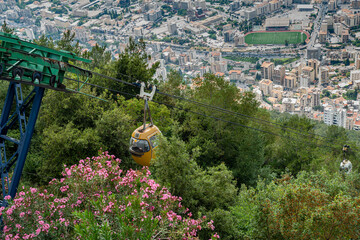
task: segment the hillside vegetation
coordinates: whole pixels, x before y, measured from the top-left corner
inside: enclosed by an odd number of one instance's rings
[[[238,89],[221,78],[210,74],[193,81],[199,86],[193,89],[183,86],[181,76],[176,72],[170,72],[167,82],[158,82],[151,78],[159,65],[147,66],[149,57],[145,51],[145,43],[130,41],[130,45],[118,60],[112,60],[105,48],[97,46],[83,56],[94,60],[91,64],[82,66],[106,75],[130,82],[141,80],[147,83],[155,83],[161,91],[227,109],[243,115],[233,115],[167,96],[156,94],[155,100],[168,105],[150,102],[151,113],[155,123],[163,133],[152,166],[145,170],[133,162],[128,151],[129,138],[133,130],[142,124],[144,102],[126,95],[117,95],[120,91],[136,95],[140,89],[96,76],[91,79],[91,83],[118,91],[114,92],[94,86],[87,86],[84,91],[108,101],[103,101],[80,94],[70,94],[53,91],[46,91],[22,178],[23,190],[19,189],[17,198],[8,209],[2,209],[7,229],[6,234],[41,234],[41,239],[49,239],[47,234],[54,234],[58,231],[60,235],[51,235],[53,239],[76,236],[99,236],[92,239],[113,239],[134,236],[140,239],[167,238],[178,239],[181,234],[185,239],[192,238],[191,231],[196,228],[196,234],[201,240],[219,236],[224,239],[356,239],[360,235],[358,210],[360,182],[358,175],[358,133],[314,122],[303,117],[273,113],[258,108],[259,104],[252,93],[240,93]],[[42,37],[38,44],[80,53],[80,48],[74,43],[72,34],[66,34],[58,43]],[[338,172],[343,144],[349,144],[352,150],[349,158],[353,164],[353,172],[345,177]],[[97,156],[100,148],[121,159],[120,169],[116,159],[111,157],[107,160],[91,159],[79,161],[90,156]],[[91,166],[96,176],[94,184],[85,182],[86,177],[81,172],[84,166]],[[61,211],[67,217],[61,217],[58,208],[54,213],[51,206],[55,200],[66,198],[67,202]],[[158,187],[149,200],[142,191],[155,182],[166,188]],[[153,219],[167,213],[181,216],[181,220],[176,221]],[[0,81],[0,100],[2,105],[6,94],[8,82]],[[170,197],[169,203],[171,207],[162,212],[161,199],[167,192]],[[128,173],[135,182],[133,186],[120,184]],[[146,208],[141,211],[141,201],[157,209],[155,213]],[[68,81],[64,84],[69,88],[75,88],[77,83]],[[35,214],[26,215],[29,209],[42,213],[37,218]],[[86,189],[87,201],[83,200],[79,192]],[[112,214],[107,211],[114,206],[121,207]],[[192,214],[184,213],[182,206],[189,209]],[[140,205],[128,206],[128,200]],[[135,224],[129,222],[134,218],[140,221]],[[197,222],[186,227],[187,221]],[[69,220],[67,227],[61,219]],[[327,138],[319,137],[313,134],[320,134]],[[113,183],[108,180],[113,178],[117,180]],[[132,195],[135,188],[139,193]],[[274,121],[277,125],[267,124]],[[25,199],[27,205],[21,205]],[[24,91],[31,89],[24,86]],[[140,232],[139,228],[148,230]],[[119,228],[127,230],[118,232]]]

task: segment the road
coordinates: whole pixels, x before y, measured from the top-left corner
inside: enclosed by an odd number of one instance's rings
[[[317,17],[314,22],[314,25],[313,32],[312,32],[310,40],[307,46],[308,46],[308,48],[314,47],[315,43],[316,43],[316,39],[318,39],[318,35],[320,31],[321,25],[321,23],[325,16],[327,11],[327,5],[321,4],[320,5]]]

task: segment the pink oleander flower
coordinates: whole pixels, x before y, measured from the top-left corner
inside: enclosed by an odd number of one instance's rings
[[[63,192],[67,191],[69,188],[69,186],[67,185],[65,186],[60,187],[60,191]]]
[[[140,170],[133,170],[123,171],[119,165],[121,161],[104,151],[103,155],[91,158],[80,160],[78,165],[67,166],[63,173],[63,178],[51,180],[48,189],[24,188],[17,195],[8,208],[0,208],[0,215],[3,214],[5,226],[4,238],[13,239],[30,239],[43,237],[48,233],[57,234],[57,238],[74,239],[80,239],[73,230],[69,231],[82,222],[74,212],[82,213],[86,210],[91,212],[102,224],[103,219],[108,222],[110,226],[117,226],[113,221],[119,221],[112,216],[119,216],[123,224],[128,224],[128,227],[133,228],[134,234],[141,233],[147,224],[155,224],[156,228],[161,229],[159,238],[164,239],[169,238],[169,233],[174,234],[173,239],[198,239],[198,233],[205,228],[208,229],[213,227],[212,222],[204,221],[206,219],[192,219],[192,214],[182,206],[181,198],[171,194],[167,188],[163,187],[150,178],[151,173],[147,167]],[[110,229],[115,233],[119,229]],[[133,237],[137,239],[142,237]]]

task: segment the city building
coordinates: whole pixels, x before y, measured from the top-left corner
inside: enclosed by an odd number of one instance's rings
[[[346,128],[346,110],[341,108],[338,108],[331,106],[324,108],[324,123],[328,125],[335,125]]]
[[[264,96],[271,96],[271,95],[273,88],[273,82],[271,80],[267,79],[264,79],[259,82],[260,91],[261,90]]]
[[[245,36],[243,32],[239,33],[236,33],[234,39],[234,43],[235,47],[244,46],[245,44]]]
[[[263,62],[261,66],[262,73],[262,77],[263,79],[267,79],[272,80],[273,78],[274,67],[274,63],[270,62]]]
[[[243,78],[243,75],[241,70],[230,70],[229,73],[229,78],[231,83],[236,83],[240,82]]]
[[[315,72],[314,68],[309,66],[306,66],[302,68],[302,75],[307,76],[310,82],[314,82],[315,80]]]
[[[224,41],[227,42],[232,42],[234,39],[234,31],[232,30],[227,30],[229,31],[225,31],[224,34]]]
[[[297,100],[294,98],[283,98],[282,103],[282,107],[284,112],[290,112],[290,113],[295,111],[295,107]]]
[[[327,31],[320,31],[319,34],[319,42],[323,44],[326,43]]]
[[[290,20],[287,18],[269,18],[265,20],[265,25],[266,31],[285,31],[289,29],[290,24]]]
[[[307,59],[316,59],[320,60],[321,58],[321,51],[320,47],[309,47],[307,50]]]
[[[321,64],[319,60],[315,59],[309,59],[307,63],[307,66],[309,66],[313,68],[314,70],[315,75],[315,79],[318,79],[319,77],[319,70],[320,64]]]
[[[298,4],[297,6],[297,10],[300,11],[314,11],[314,6],[310,4]]]
[[[354,71],[350,71],[350,81],[355,82],[353,81],[360,80],[360,70],[352,70]]]
[[[320,67],[319,70],[319,85],[324,84],[328,84],[329,82],[329,69],[326,67]]]
[[[298,87],[303,88],[308,88],[310,85],[310,77],[306,75],[302,74],[300,76],[300,86]]]
[[[284,79],[284,81],[283,85],[285,89],[289,89],[290,90],[296,88],[296,76],[292,75],[286,75]]]
[[[177,27],[176,23],[168,22],[168,30],[171,36],[172,35],[176,35],[177,33]]]
[[[349,31],[346,29],[345,28],[342,32],[341,37],[341,42],[343,43],[347,43],[349,40]]]
[[[283,85],[284,80],[285,76],[285,67],[283,65],[279,65],[274,68],[273,80],[274,84],[281,85]]]

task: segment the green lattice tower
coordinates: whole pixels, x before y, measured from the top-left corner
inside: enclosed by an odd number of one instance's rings
[[[68,72],[89,77],[91,76],[91,72],[84,70],[72,65],[71,61],[92,62],[89,60],[81,58],[70,52],[53,50],[27,41],[21,40],[18,37],[0,32],[0,80],[5,80],[10,81],[5,102],[0,118],[0,163],[1,189],[0,206],[7,206],[6,196],[15,197],[28,151],[37,118],[40,108],[45,88],[49,88],[59,91],[67,91],[63,83],[65,73]],[[33,91],[25,97],[23,97],[21,85],[23,83],[35,86]],[[19,132],[14,136],[19,136],[18,140],[8,135],[9,131],[13,133]]]
[[[0,78],[4,80],[15,81],[28,84],[34,84],[34,85],[46,88],[52,88],[58,90],[65,89],[63,82],[65,72],[69,72],[90,77],[91,73],[83,70],[72,65],[70,61],[79,61],[87,63],[92,62],[87,59],[81,58],[70,52],[61,50],[59,51],[38,45],[27,41],[21,40],[16,36],[0,32]]]

